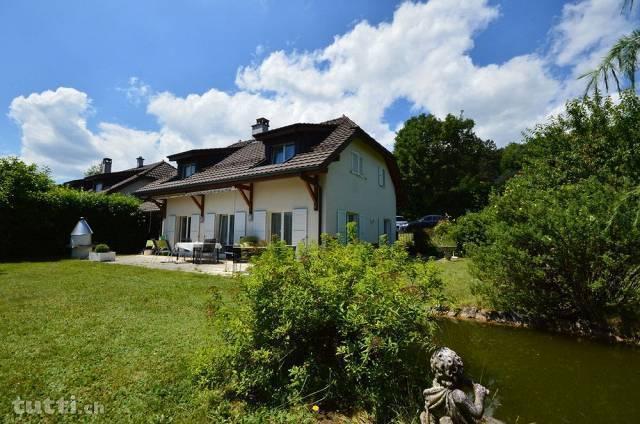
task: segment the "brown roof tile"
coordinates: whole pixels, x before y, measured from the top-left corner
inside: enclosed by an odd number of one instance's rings
[[[135,192],[140,195],[152,196],[168,193],[191,192],[209,186],[220,186],[267,177],[319,170],[327,167],[329,163],[346,145],[353,135],[359,132],[366,134],[352,121],[346,115],[336,119],[316,124],[303,124],[307,125],[329,126],[330,133],[321,141],[312,147],[310,151],[299,153],[285,163],[277,164],[265,164],[265,144],[259,140],[240,141],[231,146],[243,146],[219,162],[187,178],[181,179],[174,175],[151,183]],[[392,154],[370,137],[366,136],[373,144],[395,164]],[[269,133],[280,131],[288,126],[269,131]]]

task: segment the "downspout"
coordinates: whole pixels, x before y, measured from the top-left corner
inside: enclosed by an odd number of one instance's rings
[[[320,178],[318,178],[318,184],[317,188],[318,192],[317,194],[318,198],[318,239],[317,241],[319,245],[321,244],[322,224],[322,189],[320,185]]]

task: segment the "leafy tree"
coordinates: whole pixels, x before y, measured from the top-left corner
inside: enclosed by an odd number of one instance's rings
[[[30,198],[41,192],[49,190],[54,184],[46,168],[42,169],[33,164],[29,165],[23,162],[16,157],[5,157],[0,159],[0,207],[12,207],[18,202],[25,199]]]
[[[633,93],[624,91],[619,105],[598,96],[572,101],[567,104],[566,113],[535,129],[525,140],[527,154],[522,171],[508,182],[503,192],[491,196],[490,204],[480,213],[468,215],[461,220],[456,235],[474,259],[475,273],[480,279],[482,290],[492,298],[497,306],[512,309],[533,317],[585,319],[603,321],[614,315],[636,319],[640,313],[640,222],[637,203],[629,202],[630,191],[640,183],[640,99]]]
[[[474,121],[448,114],[443,121],[432,115],[421,114],[408,120],[397,135],[394,150],[408,199],[407,205],[402,212],[411,217],[418,217],[430,213],[457,216],[471,210],[477,210],[484,206],[498,173],[499,154],[493,141],[480,139],[474,132]]]
[[[93,165],[92,165],[85,171],[84,176],[86,177],[99,174],[102,173],[102,169],[101,164],[95,164]]]

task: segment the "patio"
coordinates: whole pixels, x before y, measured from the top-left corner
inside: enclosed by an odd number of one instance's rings
[[[131,265],[157,269],[172,270],[217,275],[230,276],[238,272],[246,272],[250,265],[246,263],[235,263],[235,269],[232,261],[221,261],[218,264],[210,263],[197,264],[183,258],[176,260],[175,256],[134,255],[118,255],[115,262],[104,262],[107,263],[113,263],[123,265]]]

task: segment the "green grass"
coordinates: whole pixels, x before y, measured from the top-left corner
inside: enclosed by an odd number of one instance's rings
[[[469,267],[471,260],[466,258],[458,258],[460,259],[450,261],[444,260],[440,260],[436,261],[437,267],[441,270],[445,294],[453,307],[475,306],[480,307],[489,307],[488,302],[476,294],[472,293],[472,286],[477,280],[470,274]]]
[[[224,299],[234,292],[237,282],[223,277],[69,260],[56,262],[0,264],[0,415],[0,422],[18,421],[11,402],[18,397],[29,400],[43,400],[75,397],[78,405],[95,402],[104,406],[104,414],[98,416],[46,415],[29,417],[32,422],[84,421],[115,422],[170,422],[166,417],[174,417],[174,422],[199,421],[203,418],[195,403],[197,389],[192,382],[189,367],[193,352],[212,343],[213,335],[207,319],[207,305],[211,287],[220,288]]]

